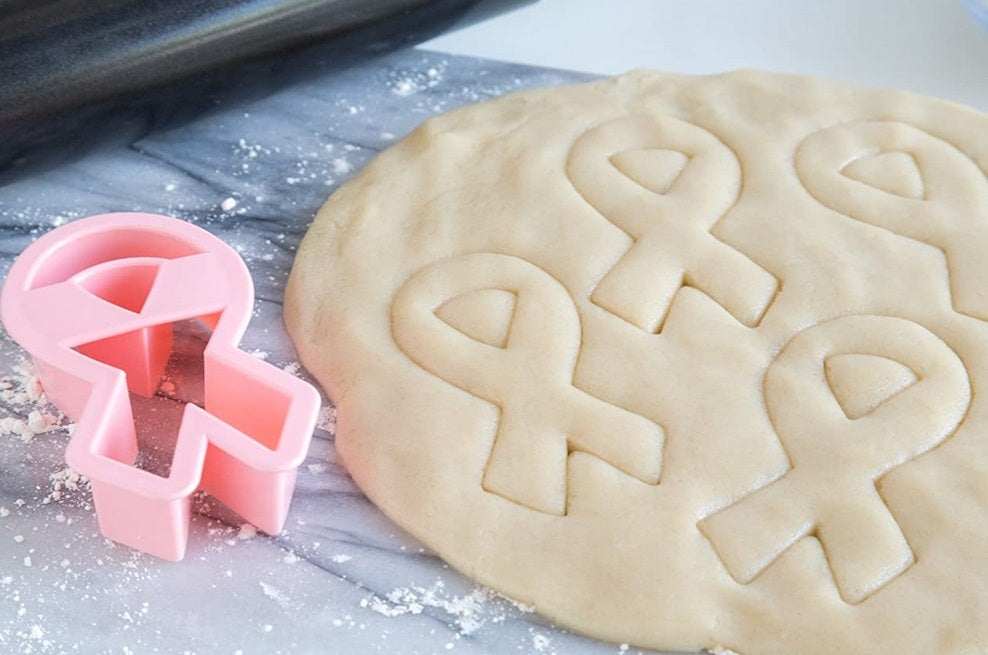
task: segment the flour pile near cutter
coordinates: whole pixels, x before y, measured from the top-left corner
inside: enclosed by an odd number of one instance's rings
[[[380,156],[324,205],[302,245],[287,290],[286,320],[303,360],[339,407],[337,448],[356,482],[383,511],[462,571],[565,625],[597,637],[652,648],[687,651],[720,646],[760,654],[857,652],[964,653],[988,650],[988,396],[978,393],[988,374],[988,117],[971,109],[898,91],[863,89],[807,77],[742,72],[704,78],[637,72],[592,84],[519,93],[436,117]]]

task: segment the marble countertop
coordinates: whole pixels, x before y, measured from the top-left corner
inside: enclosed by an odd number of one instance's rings
[[[36,381],[22,350],[3,333],[0,346],[0,653],[419,653],[619,653],[628,649],[587,639],[553,627],[531,611],[470,582],[384,518],[357,489],[335,458],[331,410],[324,412],[300,475],[286,531],[268,537],[210,507],[194,518],[187,556],[180,564],[167,563],[107,541],[98,532],[88,489],[67,470],[62,456],[69,436],[53,408],[33,402]],[[0,273],[4,274],[15,256],[38,235],[69,220],[109,211],[147,211],[187,219],[217,234],[241,252],[253,274],[257,300],[255,316],[241,345],[269,362],[303,376],[281,321],[281,297],[295,250],[314,213],[329,194],[379,152],[432,114],[516,89],[577,81],[587,76],[409,49],[347,70],[314,75],[263,99],[218,111],[183,126],[118,145],[90,146],[83,157],[0,186]]]

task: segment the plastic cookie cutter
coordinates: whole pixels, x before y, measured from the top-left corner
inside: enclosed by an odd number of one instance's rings
[[[297,468],[306,454],[321,400],[313,386],[237,348],[253,308],[253,283],[244,262],[231,247],[203,229],[177,219],[148,214],[120,213],[88,217],[55,229],[29,246],[11,267],[0,301],[3,322],[11,336],[33,356],[42,386],[52,402],[78,423],[65,452],[68,465],[90,479],[99,526],[105,537],[175,562],[184,556],[189,530],[191,495],[200,488],[267,533],[277,534],[283,527],[294,488]],[[162,377],[173,346],[173,322],[197,318],[213,330],[203,354],[204,407],[189,403],[184,408],[168,477],[135,467],[139,452],[130,394],[153,395]]]

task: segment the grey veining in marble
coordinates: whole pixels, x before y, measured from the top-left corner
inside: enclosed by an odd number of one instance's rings
[[[16,398],[23,352],[3,334],[0,347],[0,389],[9,399],[0,412],[0,653],[394,653],[398,654],[457,653],[619,653],[620,647],[573,635],[475,586],[385,519],[360,493],[335,458],[331,420],[322,421],[301,471],[286,532],[274,537],[256,534],[214,508],[194,518],[187,558],[180,564],[163,562],[104,540],[98,533],[87,489],[67,489],[59,481],[67,432],[58,427],[24,442],[9,421],[24,418],[37,407]],[[106,147],[77,161],[0,188],[0,273],[34,237],[69,219],[111,211],[149,211],[188,219],[219,235],[243,254],[255,281],[258,305],[242,347],[297,372],[294,350],[281,324],[281,297],[295,249],[313,215],[326,196],[381,150],[432,114],[515,89],[577,81],[585,76],[455,57],[413,50],[299,83],[272,96],[121,147]]]

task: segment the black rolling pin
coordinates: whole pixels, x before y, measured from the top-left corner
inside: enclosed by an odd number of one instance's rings
[[[0,175],[41,156],[46,146],[65,142],[67,134],[91,128],[93,121],[109,120],[140,108],[145,114],[161,103],[215,106],[244,87],[257,87],[256,74],[274,69],[283,74],[302,59],[333,59],[337,64],[419,42],[450,28],[497,13],[531,0],[0,0]]]

